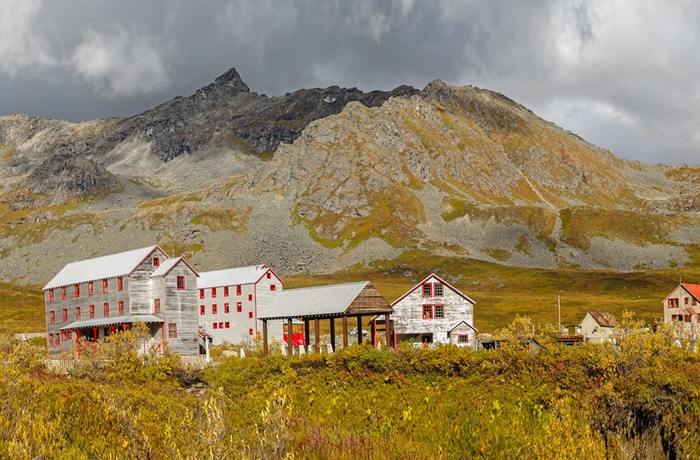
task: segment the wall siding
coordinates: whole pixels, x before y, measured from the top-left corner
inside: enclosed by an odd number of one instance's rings
[[[161,304],[165,317],[165,335],[168,347],[173,351],[185,355],[192,355],[199,354],[199,336],[197,280],[197,276],[182,260],[164,277],[157,277],[153,280],[159,280],[164,289],[164,295]],[[177,338],[168,338],[168,326],[171,322],[177,325]],[[177,276],[185,276],[185,290],[177,290]]]

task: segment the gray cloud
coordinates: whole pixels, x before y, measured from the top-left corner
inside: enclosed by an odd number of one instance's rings
[[[305,87],[340,85],[365,89],[390,89],[404,83],[421,88],[435,77],[455,85],[472,84],[502,92],[548,119],[621,156],[650,162],[700,162],[700,61],[695,56],[700,43],[700,4],[693,2],[659,2],[655,0],[549,0],[517,1],[437,0],[429,3],[410,0],[353,1],[333,0],[210,0],[203,2],[165,0],[108,2],[91,0],[0,0],[0,113],[22,112],[76,120],[138,113],[179,94],[190,94],[234,65],[253,91],[275,95]]]

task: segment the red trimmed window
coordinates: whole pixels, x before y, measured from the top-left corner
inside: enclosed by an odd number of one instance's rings
[[[223,329],[224,328],[224,324],[223,322],[219,322],[218,325],[219,325],[219,329]]]
[[[75,284],[74,287],[74,297],[77,298],[75,299],[80,298],[80,286],[79,284]]]
[[[427,319],[444,318],[444,305],[423,305],[422,307],[423,315],[423,319]]]
[[[217,314],[217,306],[216,304],[212,304],[212,309],[211,307],[212,313],[213,314]]]
[[[108,279],[103,279],[102,282],[102,292],[104,293],[108,293],[109,282]]]
[[[225,326],[223,327],[227,328],[230,328],[230,322],[225,322]]]
[[[95,306],[96,305],[93,304],[89,305],[89,317],[90,319],[94,319],[95,317]]]
[[[200,299],[204,299],[204,289],[199,289],[199,297]]]
[[[80,320],[81,318],[81,307],[79,306],[77,306],[75,312],[75,318],[76,320]]]
[[[467,335],[459,335],[458,338],[458,343],[468,343],[469,341],[469,336]]]
[[[125,310],[124,305],[125,305],[123,300],[119,300],[121,301],[118,301],[118,314],[119,316],[123,316],[125,312]]]
[[[160,258],[158,257],[153,257],[152,261],[152,265],[155,267],[159,267],[160,265]]]
[[[205,315],[205,305],[200,305],[200,315]]]
[[[444,318],[444,306],[442,305],[434,305],[434,317],[437,318]]]
[[[66,300],[67,294],[66,292],[67,290],[65,286],[61,288],[61,294],[62,300]]]
[[[61,334],[57,333],[55,335],[55,346],[60,346],[60,340]]]
[[[224,306],[224,313],[226,314],[230,313],[230,307],[229,303],[225,303]]]
[[[237,312],[242,312],[242,302],[237,302],[236,306],[237,310]]]
[[[54,334],[49,334],[49,346],[52,347],[54,346]]]
[[[423,291],[423,297],[431,297],[432,295],[432,285],[427,283],[423,285],[422,293]]]
[[[243,293],[242,292],[241,285],[237,285],[236,288],[236,295],[239,296]]]
[[[679,299],[677,298],[669,298],[668,301],[668,308],[679,308]]]
[[[54,302],[54,291],[55,290],[51,289],[49,291],[49,302]]]
[[[121,277],[117,277],[117,290],[119,291],[123,291],[124,284],[123,283],[123,277],[119,276]]]
[[[51,310],[50,312],[49,319],[49,323],[51,324],[55,324],[56,320],[55,310]]]
[[[684,299],[684,305],[687,306],[689,305],[689,299],[690,298],[686,297]]]
[[[271,272],[268,271],[266,274],[267,279],[271,279]]]
[[[253,329],[251,329],[253,328],[249,329],[249,335],[252,336],[253,336]]]
[[[94,295],[94,283],[93,281],[89,281],[88,284],[88,296],[90,296]]]
[[[211,288],[211,296],[212,298],[216,298],[217,296],[217,291],[216,287],[212,287],[214,288]]]
[[[253,299],[253,298],[252,294],[249,294],[248,297],[248,301],[252,301]]]
[[[175,323],[169,323],[168,326],[168,338],[177,338],[177,324]]]
[[[213,329],[218,329],[218,324],[219,323],[215,322],[213,324]]]
[[[161,310],[160,299],[154,299],[154,313],[157,314],[161,313]]]
[[[433,310],[432,305],[423,305],[422,308],[422,318],[425,319],[433,319]]]
[[[177,290],[185,290],[185,276],[177,276],[176,286]]]
[[[108,301],[103,304],[103,309],[104,317],[109,317],[110,315],[110,309]]]
[[[68,310],[69,309],[65,308],[62,311],[62,322],[64,322],[64,323],[68,321]]]
[[[253,317],[253,313],[252,311],[248,313],[249,320],[250,319],[254,318]]]
[[[229,295],[229,288],[228,286],[224,286],[223,289],[223,293],[224,297],[228,297]]]
[[[270,291],[276,291],[276,286],[275,284],[271,284],[270,287]]]
[[[443,296],[443,285],[440,283],[435,283],[433,286],[434,295],[435,297],[439,297]]]

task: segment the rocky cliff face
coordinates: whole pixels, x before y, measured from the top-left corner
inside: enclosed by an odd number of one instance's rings
[[[6,207],[0,219],[0,253],[6,263],[0,277],[40,283],[68,261],[67,257],[44,258],[69,247],[86,256],[131,248],[134,244],[159,243],[175,253],[187,253],[203,270],[264,261],[283,271],[332,271],[381,259],[391,260],[406,250],[538,267],[565,265],[619,269],[658,268],[688,263],[700,238],[696,209],[700,199],[700,172],[684,166],[667,167],[624,161],[541,118],[501,94],[472,87],[452,87],[436,80],[421,91],[406,86],[387,92],[339,88],[305,89],[274,98],[252,93],[234,68],[189,97],[179,97],[134,117],[99,120],[79,124],[17,115],[0,117],[0,192]]]

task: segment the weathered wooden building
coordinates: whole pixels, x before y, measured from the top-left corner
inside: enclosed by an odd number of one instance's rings
[[[680,325],[687,331],[700,331],[700,285],[696,284],[681,283],[662,302],[665,323]]]
[[[393,328],[397,342],[408,341],[427,346],[434,343],[451,344],[462,346],[474,346],[477,331],[473,324],[473,307],[475,302],[467,296],[436,275],[432,274],[417,284],[392,304],[393,311]]]
[[[145,351],[161,351],[165,342],[173,351],[186,355],[199,354],[199,340],[197,306],[197,273],[182,257],[170,258],[158,245],[133,250],[75,262],[68,264],[44,287],[48,346],[51,356],[70,351],[74,343],[82,341],[98,341],[120,330],[125,330],[138,320],[148,325],[149,337],[144,344]]]
[[[598,311],[589,311],[582,320],[580,329],[583,340],[587,343],[601,343],[614,340],[614,332],[617,325],[614,317],[610,313]]]
[[[262,329],[262,322],[258,317],[259,308],[270,304],[272,300],[283,288],[283,282],[266,264],[212,271],[201,272],[198,280],[199,320],[201,329],[212,338],[212,343],[216,345],[224,342],[233,343],[242,343],[250,340]],[[268,332],[271,338],[283,340],[282,321],[271,321],[268,325]]]

